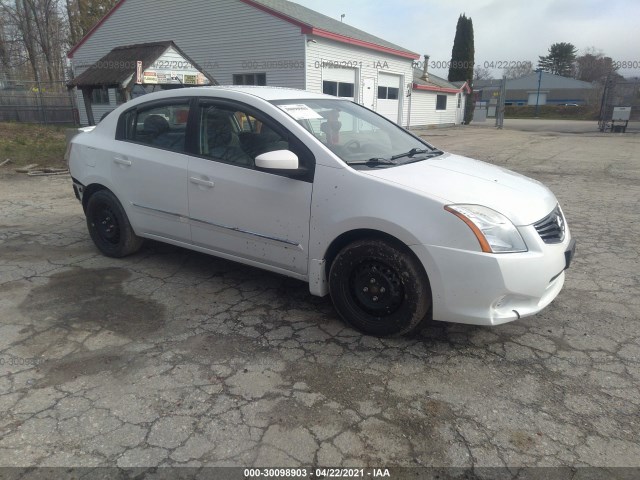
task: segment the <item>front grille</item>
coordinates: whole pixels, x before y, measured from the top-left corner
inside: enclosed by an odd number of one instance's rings
[[[544,242],[550,244],[560,243],[564,240],[565,232],[565,221],[558,205],[549,215],[548,215],[539,221],[534,223],[534,227]]]

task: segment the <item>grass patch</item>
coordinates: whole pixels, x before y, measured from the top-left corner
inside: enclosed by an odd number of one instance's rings
[[[65,167],[64,160],[64,155],[66,147],[65,130],[70,127],[55,125],[56,126],[8,122],[0,122],[0,163],[9,158],[13,162],[3,168],[13,168],[35,163],[41,166],[54,167]]]

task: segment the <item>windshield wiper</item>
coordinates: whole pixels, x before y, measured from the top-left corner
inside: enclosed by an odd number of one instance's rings
[[[387,159],[379,157],[375,157],[367,160],[349,161],[345,162],[349,165],[365,165],[369,166],[384,165],[397,165],[393,158],[391,159]]]
[[[417,162],[442,155],[445,152],[438,150],[432,150],[434,151],[425,152],[429,154],[428,155],[419,157],[420,158],[413,158],[410,160],[403,163],[403,165]]]
[[[428,153],[432,151],[427,149],[414,148],[410,150],[410,151],[396,155],[392,156],[390,160],[395,160],[404,157],[412,157],[417,154],[419,154]]]

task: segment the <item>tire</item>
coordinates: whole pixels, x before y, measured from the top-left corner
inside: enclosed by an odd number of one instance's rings
[[[86,215],[88,230],[93,241],[99,250],[106,256],[118,258],[130,255],[138,251],[143,243],[143,239],[137,236],[133,230],[122,206],[115,196],[109,190],[99,190],[92,195],[87,202]]]
[[[331,297],[336,309],[345,322],[363,333],[380,337],[405,335],[415,331],[426,317],[431,307],[431,291],[427,275],[418,261],[405,247],[382,240],[361,240],[348,245],[339,252],[332,264],[329,274],[329,284]]]

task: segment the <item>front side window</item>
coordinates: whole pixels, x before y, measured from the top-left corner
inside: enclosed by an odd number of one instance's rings
[[[237,165],[253,168],[255,164],[255,157],[265,152],[290,149],[290,144],[286,136],[270,126],[264,119],[255,117],[253,113],[237,107],[207,103],[202,103],[199,108],[198,115],[199,121],[198,154],[207,157],[220,161]]]
[[[375,168],[392,166],[408,160],[423,159],[427,154],[442,153],[407,132],[396,124],[357,104],[346,100],[304,99],[302,100],[281,100],[272,102],[292,117],[316,138],[340,158],[349,164]],[[398,160],[391,158],[398,156]]]
[[[185,151],[185,144],[187,124],[189,113],[189,104],[187,100],[174,103],[169,103],[147,107],[143,106],[125,113],[124,139],[138,143],[179,152]]]

